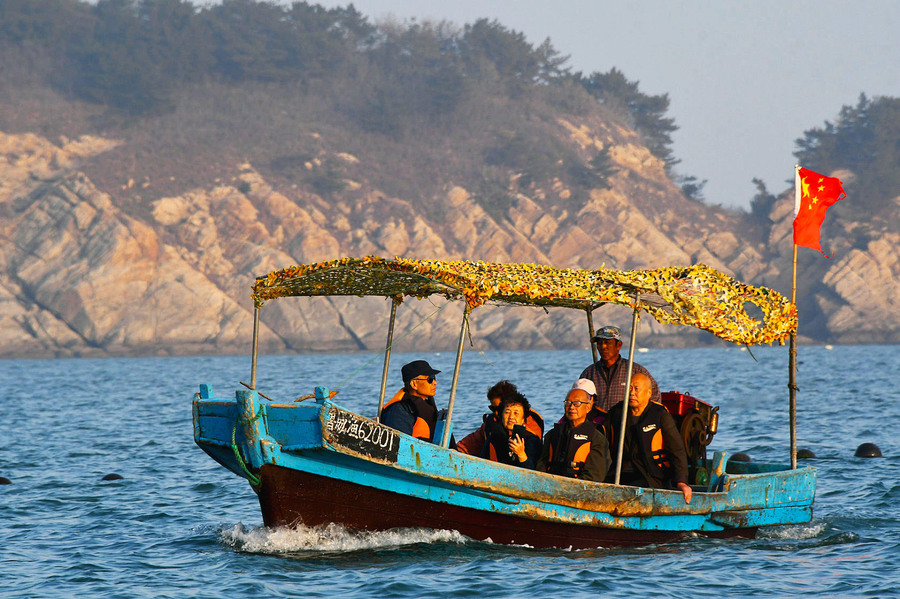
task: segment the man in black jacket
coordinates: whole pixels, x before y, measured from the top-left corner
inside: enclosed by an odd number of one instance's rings
[[[620,480],[621,484],[645,487],[680,489],[687,503],[691,502],[692,490],[688,483],[688,464],[684,443],[671,416],[662,404],[651,402],[652,386],[649,377],[641,373],[633,374],[630,387],[629,408],[625,433],[623,459]],[[610,410],[604,423],[610,442],[612,459],[616,461],[618,454],[619,432],[622,420],[623,402],[619,402]]]
[[[565,410],[565,420],[556,424],[552,430],[545,436],[542,453],[535,468],[536,470],[569,477],[601,482],[606,476],[610,464],[608,443],[605,437],[587,417],[593,405],[594,384],[589,380],[579,379],[568,393],[564,402]]]
[[[432,442],[435,426],[439,416],[434,399],[436,388],[436,376],[440,371],[432,368],[426,360],[416,360],[403,366],[401,372],[404,385],[384,407],[380,417],[381,423],[417,438]]]

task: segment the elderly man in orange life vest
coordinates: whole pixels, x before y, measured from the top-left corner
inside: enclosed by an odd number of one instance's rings
[[[613,405],[624,400],[628,366],[628,359],[621,357],[619,352],[622,346],[622,333],[618,327],[606,325],[598,329],[592,340],[596,343],[600,357],[598,361],[587,367],[579,377],[592,380],[597,390],[595,405],[597,409],[607,412]],[[660,402],[660,395],[658,385],[647,369],[639,364],[633,363],[633,373],[641,373],[648,377],[651,382],[652,390],[651,401]]]
[[[578,379],[568,393],[564,402],[565,419],[557,423],[545,436],[542,452],[534,469],[553,474],[592,481],[602,482],[606,476],[610,462],[608,443],[607,439],[587,417],[593,405],[594,385],[589,379]]]
[[[404,385],[383,408],[380,419],[381,423],[417,438],[432,442],[436,424],[440,416],[434,400],[437,384],[435,376],[442,371],[434,369],[426,360],[417,360],[402,366],[401,373]]]
[[[677,489],[682,492],[686,503],[690,503],[692,490],[688,483],[688,464],[684,443],[671,416],[662,404],[651,401],[652,387],[650,378],[641,373],[632,376],[625,432],[623,457],[620,480],[621,484],[644,487]],[[609,411],[604,426],[610,440],[612,460],[617,460],[619,436],[624,402],[619,402]]]

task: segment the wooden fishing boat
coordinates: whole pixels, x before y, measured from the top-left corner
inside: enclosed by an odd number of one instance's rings
[[[351,529],[382,530],[398,527],[421,527],[456,530],[474,539],[539,547],[585,548],[670,542],[694,533],[717,537],[754,537],[759,527],[810,522],[817,478],[814,468],[728,461],[724,452],[691,456],[695,476],[691,503],[685,503],[681,492],[584,481],[504,465],[454,451],[448,447],[461,357],[471,311],[487,303],[584,310],[591,331],[593,310],[606,303],[629,305],[635,315],[629,357],[633,358],[638,318],[646,312],[659,322],[694,326],[737,344],[779,343],[797,328],[795,306],[773,290],[749,286],[703,265],[642,271],[576,270],[521,264],[394,259],[369,256],[291,267],[257,278],[253,292],[255,311],[250,384],[236,391],[234,399],[216,397],[210,385],[202,385],[193,402],[194,437],[197,444],[222,466],[247,479],[257,494],[265,526],[341,524]],[[396,311],[404,298],[423,298],[434,294],[461,301],[463,315],[446,419],[439,422],[433,443],[419,440],[342,407],[325,386],[318,386],[309,402],[271,402],[255,388],[260,309],[266,302],[294,296],[379,296],[392,298],[378,415],[383,407]],[[711,437],[709,418],[700,427],[692,417],[686,433]],[[694,414],[715,412],[699,402],[686,406]]]

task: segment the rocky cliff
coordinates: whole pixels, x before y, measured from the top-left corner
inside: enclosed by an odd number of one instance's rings
[[[489,212],[464,182],[447,182],[437,196],[426,198],[393,197],[367,181],[365,170],[378,167],[329,144],[301,167],[312,172],[340,161],[346,194],[326,198],[304,187],[270,182],[253,163],[236,161],[231,175],[176,195],[154,197],[147,181],[124,180],[118,187],[98,188],[87,173],[99,157],[126,150],[129,141],[90,136],[52,141],[33,134],[0,134],[0,357],[29,357],[248,352],[252,318],[249,291],[253,277],[284,266],[342,256],[371,254],[547,263],[557,266],[635,268],[704,263],[755,284],[769,285],[789,294],[791,201],[786,195],[774,205],[769,239],[755,244],[744,237],[739,216],[685,199],[633,132],[596,121],[559,120],[554,126],[560,140],[585,154],[607,148],[617,171],[606,188],[579,195],[557,179],[542,187],[518,185],[515,176],[509,181],[509,206]],[[802,248],[800,287],[801,332],[815,342],[897,342],[900,336],[897,236],[877,238],[865,247],[844,247],[832,261]],[[320,298],[273,303],[262,312],[264,351],[383,350],[389,303],[376,299]],[[472,323],[473,342],[478,349],[503,348],[587,347],[584,315],[487,308],[475,312]],[[454,347],[460,307],[413,300],[405,302],[398,316],[397,349]],[[644,320],[639,341],[647,345],[685,345],[709,339]],[[612,309],[595,315],[595,322],[628,323],[628,313]],[[129,203],[127,198],[140,194],[142,203]],[[847,219],[841,226],[848,232],[854,223]]]

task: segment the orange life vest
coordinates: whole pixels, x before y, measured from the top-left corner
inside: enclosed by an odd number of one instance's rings
[[[566,422],[554,425],[555,437],[549,445],[548,466],[548,472],[574,478],[579,478],[582,469],[591,451],[590,432],[597,429],[591,422],[585,420],[582,424],[574,428],[569,427]],[[564,451],[564,455],[558,453]]]
[[[424,399],[410,395],[407,404],[415,416],[415,420],[411,434],[413,437],[431,442],[433,437],[434,427],[437,420],[437,411],[435,406],[429,405]],[[405,389],[401,389],[382,407],[382,413],[390,406],[403,400],[407,395]],[[429,407],[434,409],[428,410]],[[430,410],[432,413],[428,414]]]
[[[541,415],[533,409],[531,409],[526,417],[525,422],[526,429],[539,438],[543,438],[544,426],[544,421]]]
[[[640,454],[636,456],[630,456],[632,460],[640,460],[641,464],[651,476],[657,479],[667,479],[670,474],[670,454],[669,449],[665,447],[660,416],[663,412],[667,413],[666,408],[660,403],[651,401],[637,422],[626,431],[626,449],[631,442]],[[616,428],[621,425],[621,404],[617,404],[610,413],[611,417],[606,420],[605,427],[612,452],[615,456],[619,435]],[[632,438],[632,432],[637,432],[636,438]]]

